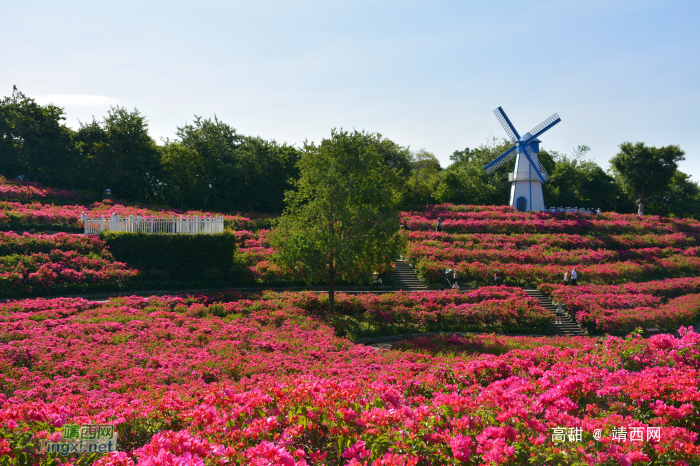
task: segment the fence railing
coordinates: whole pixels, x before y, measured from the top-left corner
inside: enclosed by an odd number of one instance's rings
[[[145,233],[188,234],[200,233],[205,234],[222,233],[224,229],[224,216],[199,217],[195,216],[183,216],[167,218],[145,217],[138,216],[120,217],[115,214],[113,216],[94,218],[88,218],[84,215],[80,218],[84,222],[85,234],[98,234],[104,231],[138,232]]]

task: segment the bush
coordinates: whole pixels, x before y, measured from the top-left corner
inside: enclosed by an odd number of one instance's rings
[[[116,259],[144,272],[147,279],[158,281],[178,280],[187,282],[204,277],[212,281],[218,281],[227,277],[233,264],[234,255],[236,248],[236,236],[229,232],[214,234],[151,234],[107,231],[100,234],[101,238],[106,241],[110,251]]]

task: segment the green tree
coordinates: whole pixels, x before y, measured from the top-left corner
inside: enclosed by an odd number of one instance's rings
[[[286,208],[271,236],[270,243],[280,251],[276,259],[282,266],[295,272],[307,282],[321,281],[329,284],[329,312],[335,312],[334,293],[337,280],[352,281],[367,281],[374,269],[388,265],[396,259],[401,249],[397,208],[401,186],[397,183],[396,168],[389,168],[375,145],[366,144],[366,133],[332,130],[330,139],[325,139],[318,145],[306,142],[298,164],[300,176],[294,183],[295,191],[286,192]]]
[[[501,205],[509,202],[511,184],[508,180],[508,173],[514,171],[515,159],[511,160],[493,174],[487,174],[483,167],[511,147],[512,143],[505,139],[493,138],[486,143],[472,150],[455,151],[450,157],[453,162],[447,169],[443,170],[435,190],[435,197],[438,202],[443,203],[486,205]],[[546,169],[550,169],[548,160],[542,160]]]
[[[74,187],[79,170],[77,152],[72,141],[73,131],[62,123],[65,119],[63,109],[53,105],[42,106],[22,93],[14,85],[12,95],[0,101],[0,173],[11,178],[21,174],[26,176],[29,180],[57,186]]]
[[[233,210],[279,212],[284,209],[284,192],[291,188],[290,179],[295,178],[298,172],[296,166],[300,152],[292,146],[283,145],[257,137],[244,136],[237,133],[235,129],[218,119],[205,119],[196,116],[193,123],[178,128],[177,135],[182,146],[195,151],[198,155],[201,162],[196,171],[200,188],[199,199],[204,202],[204,187],[212,184],[212,191],[207,190],[208,205],[221,210]]]
[[[103,194],[107,188],[115,185],[124,173],[117,157],[110,153],[108,136],[102,124],[93,118],[92,122],[86,124],[81,122],[75,137],[75,142],[81,161],[81,181],[80,186],[89,189],[93,189]]]
[[[697,218],[700,214],[700,188],[697,182],[692,181],[690,176],[678,170],[676,170],[672,177],[667,189],[650,197],[647,203],[648,211],[653,214],[667,216],[682,217],[693,217]]]
[[[407,186],[410,191],[410,197],[413,205],[434,203],[434,197],[435,187],[440,179],[439,174],[442,169],[436,156],[422,148],[418,152],[411,155],[412,172],[407,184]]]
[[[180,143],[167,140],[161,148],[161,166],[163,173],[163,194],[167,200],[178,205],[183,211],[186,202],[192,203],[201,196],[201,186],[199,182],[202,178],[203,168],[203,161],[197,151]]]
[[[111,188],[117,197],[142,201],[154,201],[158,195],[160,171],[160,153],[155,143],[148,133],[148,123],[145,117],[136,109],[130,112],[126,108],[117,106],[110,109],[102,124],[107,137],[108,148],[105,156],[112,159],[105,162],[107,167],[115,165],[119,167],[119,176],[114,180],[115,186]]]
[[[569,155],[553,151],[547,154],[555,167],[550,171],[551,177],[543,186],[545,204],[552,206],[570,206],[594,208],[600,208],[605,211],[614,210],[616,206],[616,197],[619,197],[618,188],[613,177],[608,174],[598,165],[594,161],[584,158],[590,150],[588,146],[580,145]]]
[[[640,142],[633,144],[629,142],[625,142],[620,145],[620,152],[613,157],[610,161],[613,170],[617,175],[626,191],[632,196],[638,207],[638,215],[644,215],[644,204],[650,197],[663,192],[668,188],[677,169],[677,162],[683,160],[685,154],[676,144],[658,148],[648,146]]]

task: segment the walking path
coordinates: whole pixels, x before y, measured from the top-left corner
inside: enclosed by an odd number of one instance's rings
[[[567,315],[566,314],[561,317],[562,324],[555,324],[556,320],[554,319],[550,322],[549,329],[552,335],[569,336],[585,336],[584,332],[576,321]],[[556,308],[551,299],[538,290],[531,288],[526,288],[525,290],[528,295],[539,300],[542,307],[550,311],[554,318],[555,314]]]
[[[411,267],[410,267],[403,261],[396,261],[395,264],[396,265],[393,280],[395,290],[402,290],[407,292],[414,291],[427,291],[427,287],[420,280]]]

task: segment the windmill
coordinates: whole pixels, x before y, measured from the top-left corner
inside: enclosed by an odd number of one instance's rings
[[[538,159],[539,145],[541,141],[536,138],[561,121],[556,113],[521,137],[516,130],[501,107],[497,107],[494,113],[511,140],[515,145],[502,154],[484,167],[485,171],[490,174],[517,155],[514,172],[509,174],[509,181],[512,182],[510,200],[509,204],[518,210],[524,212],[532,210],[537,211],[545,210],[542,188],[542,184],[550,178],[544,167]]]

